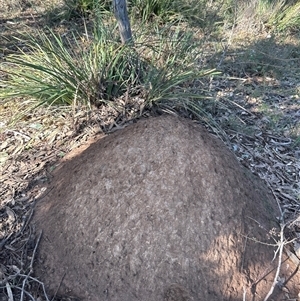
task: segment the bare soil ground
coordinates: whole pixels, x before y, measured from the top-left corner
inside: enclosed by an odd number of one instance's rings
[[[298,40],[291,37],[283,41],[266,39],[266,34],[251,40],[248,35],[234,34],[230,45],[225,41],[212,40],[207,44],[206,63],[219,67],[225,76],[207,81],[207,93],[214,98],[216,102],[207,102],[206,109],[212,114],[226,134],[225,142],[241,163],[264,180],[274,195],[286,217],[286,240],[296,239],[286,247],[285,251],[298,266],[300,227],[298,219],[300,208],[300,144],[299,135],[300,97],[299,75],[300,66]],[[0,103],[0,240],[0,300],[14,300],[13,297],[23,300],[32,300],[31,296],[37,300],[41,293],[40,282],[33,278],[32,264],[38,243],[29,224],[33,213],[33,204],[42,191],[41,184],[45,184],[51,177],[51,173],[58,163],[70,150],[75,149],[96,135],[102,135],[123,126],[131,118],[118,115],[115,111],[93,111],[89,113],[62,108],[56,109],[41,108],[33,113],[25,114],[24,118],[11,125],[9,121],[16,112],[24,110],[24,104],[21,100],[15,99],[6,103]],[[38,1],[0,1],[1,60],[5,60],[5,56],[17,50],[11,38],[18,33],[45,26],[48,14],[45,14],[45,5],[49,8],[53,3]],[[58,24],[56,29],[62,31],[66,28],[65,24]],[[216,127],[215,134],[220,131]]]

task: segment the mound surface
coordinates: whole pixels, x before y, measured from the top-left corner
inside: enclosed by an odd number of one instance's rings
[[[166,300],[170,301],[191,300],[198,301],[243,300],[244,289],[248,300],[263,300],[273,281],[274,271],[269,273],[277,263],[272,261],[275,248],[255,241],[274,243],[269,233],[276,227],[277,205],[262,183],[242,167],[222,143],[208,133],[203,127],[188,120],[167,116],[161,116],[140,121],[101,139],[77,156],[68,161],[55,171],[52,183],[37,205],[34,221],[37,229],[44,230],[35,267],[36,275],[43,281],[52,295],[58,290],[58,295],[75,296],[81,300],[148,301]]]

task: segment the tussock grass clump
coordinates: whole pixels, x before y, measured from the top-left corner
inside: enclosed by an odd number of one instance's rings
[[[50,31],[50,35],[40,31],[37,38],[30,37],[30,40],[26,44],[25,50],[19,49],[20,53],[8,57],[3,71],[8,74],[7,79],[4,83],[0,94],[0,98],[15,97],[19,97],[32,98],[38,100],[39,105],[44,103],[53,104],[71,104],[76,100],[82,103],[87,103],[91,104],[98,101],[104,102],[113,96],[113,90],[120,90],[132,77],[134,67],[133,56],[126,47],[122,47],[115,41],[108,41],[108,39],[101,37],[94,41],[87,39],[83,39],[80,41],[78,36],[74,35],[71,39],[64,40],[59,36]]]
[[[300,4],[298,1],[276,0],[272,1],[266,0],[245,1],[233,0],[229,6],[230,14],[227,14],[227,19],[231,19],[237,27],[249,31],[254,30],[266,30],[274,32],[281,32],[291,30],[298,30],[300,27]]]
[[[184,15],[187,15],[192,9],[190,5],[188,5],[187,1],[158,0],[132,0],[128,3],[132,14],[137,18],[143,21],[143,22],[147,22],[157,18],[161,21],[165,21],[164,22],[176,19],[182,19]]]
[[[201,70],[197,63],[201,54],[197,49],[197,42],[191,43],[192,34],[183,32],[175,26],[157,27],[150,40],[148,35],[137,37],[135,46],[121,45],[118,37],[109,25],[97,24],[92,39],[87,33],[83,36],[75,33],[70,37],[65,39],[52,32],[48,33],[40,32],[36,38],[31,37],[24,48],[19,50],[18,54],[8,56],[2,70],[7,75],[0,90],[0,98],[5,99],[12,97],[35,100],[36,107],[45,104],[52,105],[56,104],[71,105],[83,104],[90,106],[112,105],[120,97],[138,97],[144,103],[142,107],[150,107],[154,105],[171,108],[178,106],[189,108],[189,102],[202,97],[201,92],[193,93],[191,89],[193,82],[214,72],[214,70]]]
[[[171,21],[172,22],[181,20],[190,21],[192,20],[198,22],[203,21],[205,13],[206,1],[202,0],[186,0],[182,1],[176,0],[130,0],[127,1],[129,12],[132,18],[132,19],[144,22],[149,22],[158,21],[165,24]],[[64,0],[63,14],[68,18],[75,16],[83,16],[83,17],[96,11],[101,12],[112,12],[113,8],[112,1],[106,0]]]
[[[98,12],[102,12],[108,11],[110,10],[112,6],[111,1],[107,0],[64,0],[64,14],[69,18],[88,15],[92,13]]]
[[[272,29],[276,31],[281,31],[292,30],[300,27],[300,3],[285,0],[269,1],[262,1],[258,1],[257,12],[258,17],[262,20],[267,27]]]

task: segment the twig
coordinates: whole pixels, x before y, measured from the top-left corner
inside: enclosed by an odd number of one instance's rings
[[[243,301],[246,301],[246,290],[244,286],[243,289]]]
[[[14,300],[11,288],[9,283],[7,281],[6,284],[6,288],[8,296],[8,301],[14,301]]]
[[[273,283],[268,293],[264,299],[264,301],[267,301],[268,299],[272,294],[277,283],[277,281],[279,274],[280,271],[282,258],[283,248],[285,244],[284,237],[284,229],[285,225],[283,224],[281,224],[280,239],[279,247],[278,264],[276,272],[274,278]]]
[[[24,291],[24,293],[28,296],[34,301],[36,301],[34,297],[28,292],[17,286],[13,286],[14,289],[18,289],[19,290]]]
[[[4,247],[6,243],[13,234],[13,232],[11,232],[7,237],[1,240],[0,245],[0,251],[1,251],[3,247]]]
[[[43,292],[46,299],[46,301],[50,301],[47,295],[45,287],[43,282],[42,282],[35,278],[34,277],[22,274],[18,274],[19,276],[24,277],[28,277],[28,279],[32,280],[38,283],[42,286]]]
[[[39,235],[34,249],[33,252],[29,268],[29,272],[28,273],[23,281],[22,285],[22,289],[21,294],[20,301],[23,301],[24,296],[24,292],[25,286],[31,273],[33,272],[33,264],[35,256],[37,249],[38,246],[42,235],[42,230]]]
[[[42,235],[42,231],[40,231],[39,238],[38,236],[37,242],[36,244],[33,252],[31,261],[30,266],[30,273],[33,272],[33,264],[35,256],[37,249],[38,246]]]
[[[26,216],[26,219],[20,231],[21,234],[23,234],[24,229],[27,227],[33,215],[34,209],[33,211],[33,207],[30,211],[29,215]]]
[[[274,197],[277,203],[281,216],[282,222],[283,222],[284,217],[284,213],[281,208],[280,203],[280,202],[272,187],[270,183],[268,183],[270,182],[266,180],[266,182]]]
[[[12,133],[16,136],[19,135],[25,139],[27,141],[29,141],[31,139],[30,136],[24,134],[20,132],[13,130],[6,130],[6,132]]]
[[[53,301],[56,296],[61,285],[66,275],[66,273],[64,273],[58,286],[55,293],[52,298],[51,301]]]

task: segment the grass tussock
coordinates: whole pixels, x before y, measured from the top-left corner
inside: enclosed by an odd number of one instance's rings
[[[157,0],[149,0],[145,1],[141,0],[130,0],[129,3],[129,8],[133,18],[137,20],[141,20],[143,22],[150,22],[156,20],[163,23],[172,22],[180,20],[188,21],[197,20],[201,14],[200,15],[199,10],[203,5],[203,1],[197,1],[193,0],[189,1],[182,1],[174,0],[176,1],[166,0],[161,1]]]
[[[239,29],[252,33],[259,31],[280,32],[298,30],[300,27],[300,4],[299,2],[283,0],[273,0],[275,1],[265,0],[245,1],[233,0],[228,7],[230,13],[226,17]]]
[[[134,30],[134,45],[121,45],[111,8],[110,1],[80,0],[64,0],[64,9],[70,11],[60,16],[78,16],[89,24],[80,29],[70,30],[64,35],[58,34],[53,30],[41,31],[17,41],[17,45],[22,45],[15,54],[7,56],[1,66],[2,74],[5,74],[1,83],[0,96],[3,102],[10,98],[35,100],[35,107],[43,105],[79,105],[91,106],[114,105],[119,98],[139,98],[143,103],[142,108],[157,106],[164,109],[183,109],[202,116],[208,113],[203,110],[202,101],[204,95],[202,79],[217,74],[215,67],[226,71],[228,61],[232,65],[226,73],[235,76],[253,75],[260,76],[268,75],[274,77],[279,76],[284,67],[278,58],[273,45],[281,54],[284,49],[275,44],[271,31],[278,32],[297,28],[299,19],[299,3],[280,0],[273,1],[259,0],[249,2],[237,0],[211,1],[196,1],[192,0],[178,1],[134,0],[128,1],[129,9]],[[229,35],[244,27],[248,32],[259,32],[268,29],[267,33],[272,37],[250,45],[246,38],[233,56],[226,56],[230,46],[225,46],[215,43],[215,57],[220,57],[219,62],[207,58],[205,40],[210,37],[227,39]],[[296,59],[291,53],[284,56],[284,62]],[[205,60],[213,63],[202,65]],[[291,52],[297,53],[291,46]],[[227,30],[230,26],[231,30],[229,34]]]
[[[190,89],[194,82],[216,71],[212,70],[202,70],[197,64],[200,53],[196,40],[192,42],[193,33],[183,33],[178,27],[171,25],[156,28],[151,41],[147,41],[148,33],[137,37],[135,46],[121,45],[117,36],[109,25],[97,24],[92,37],[87,33],[83,36],[78,33],[74,33],[67,38],[63,38],[52,31],[46,32],[39,32],[35,37],[31,36],[26,42],[26,47],[19,49],[18,54],[8,56],[1,69],[6,75],[0,91],[0,98],[4,100],[14,97],[35,100],[36,106],[46,105],[72,105],[81,104],[91,106],[111,105],[120,97],[139,97],[144,103],[143,107],[151,107],[156,104],[165,107],[171,107],[184,104],[185,107],[189,107],[188,102],[201,98],[201,93],[193,93]]]

